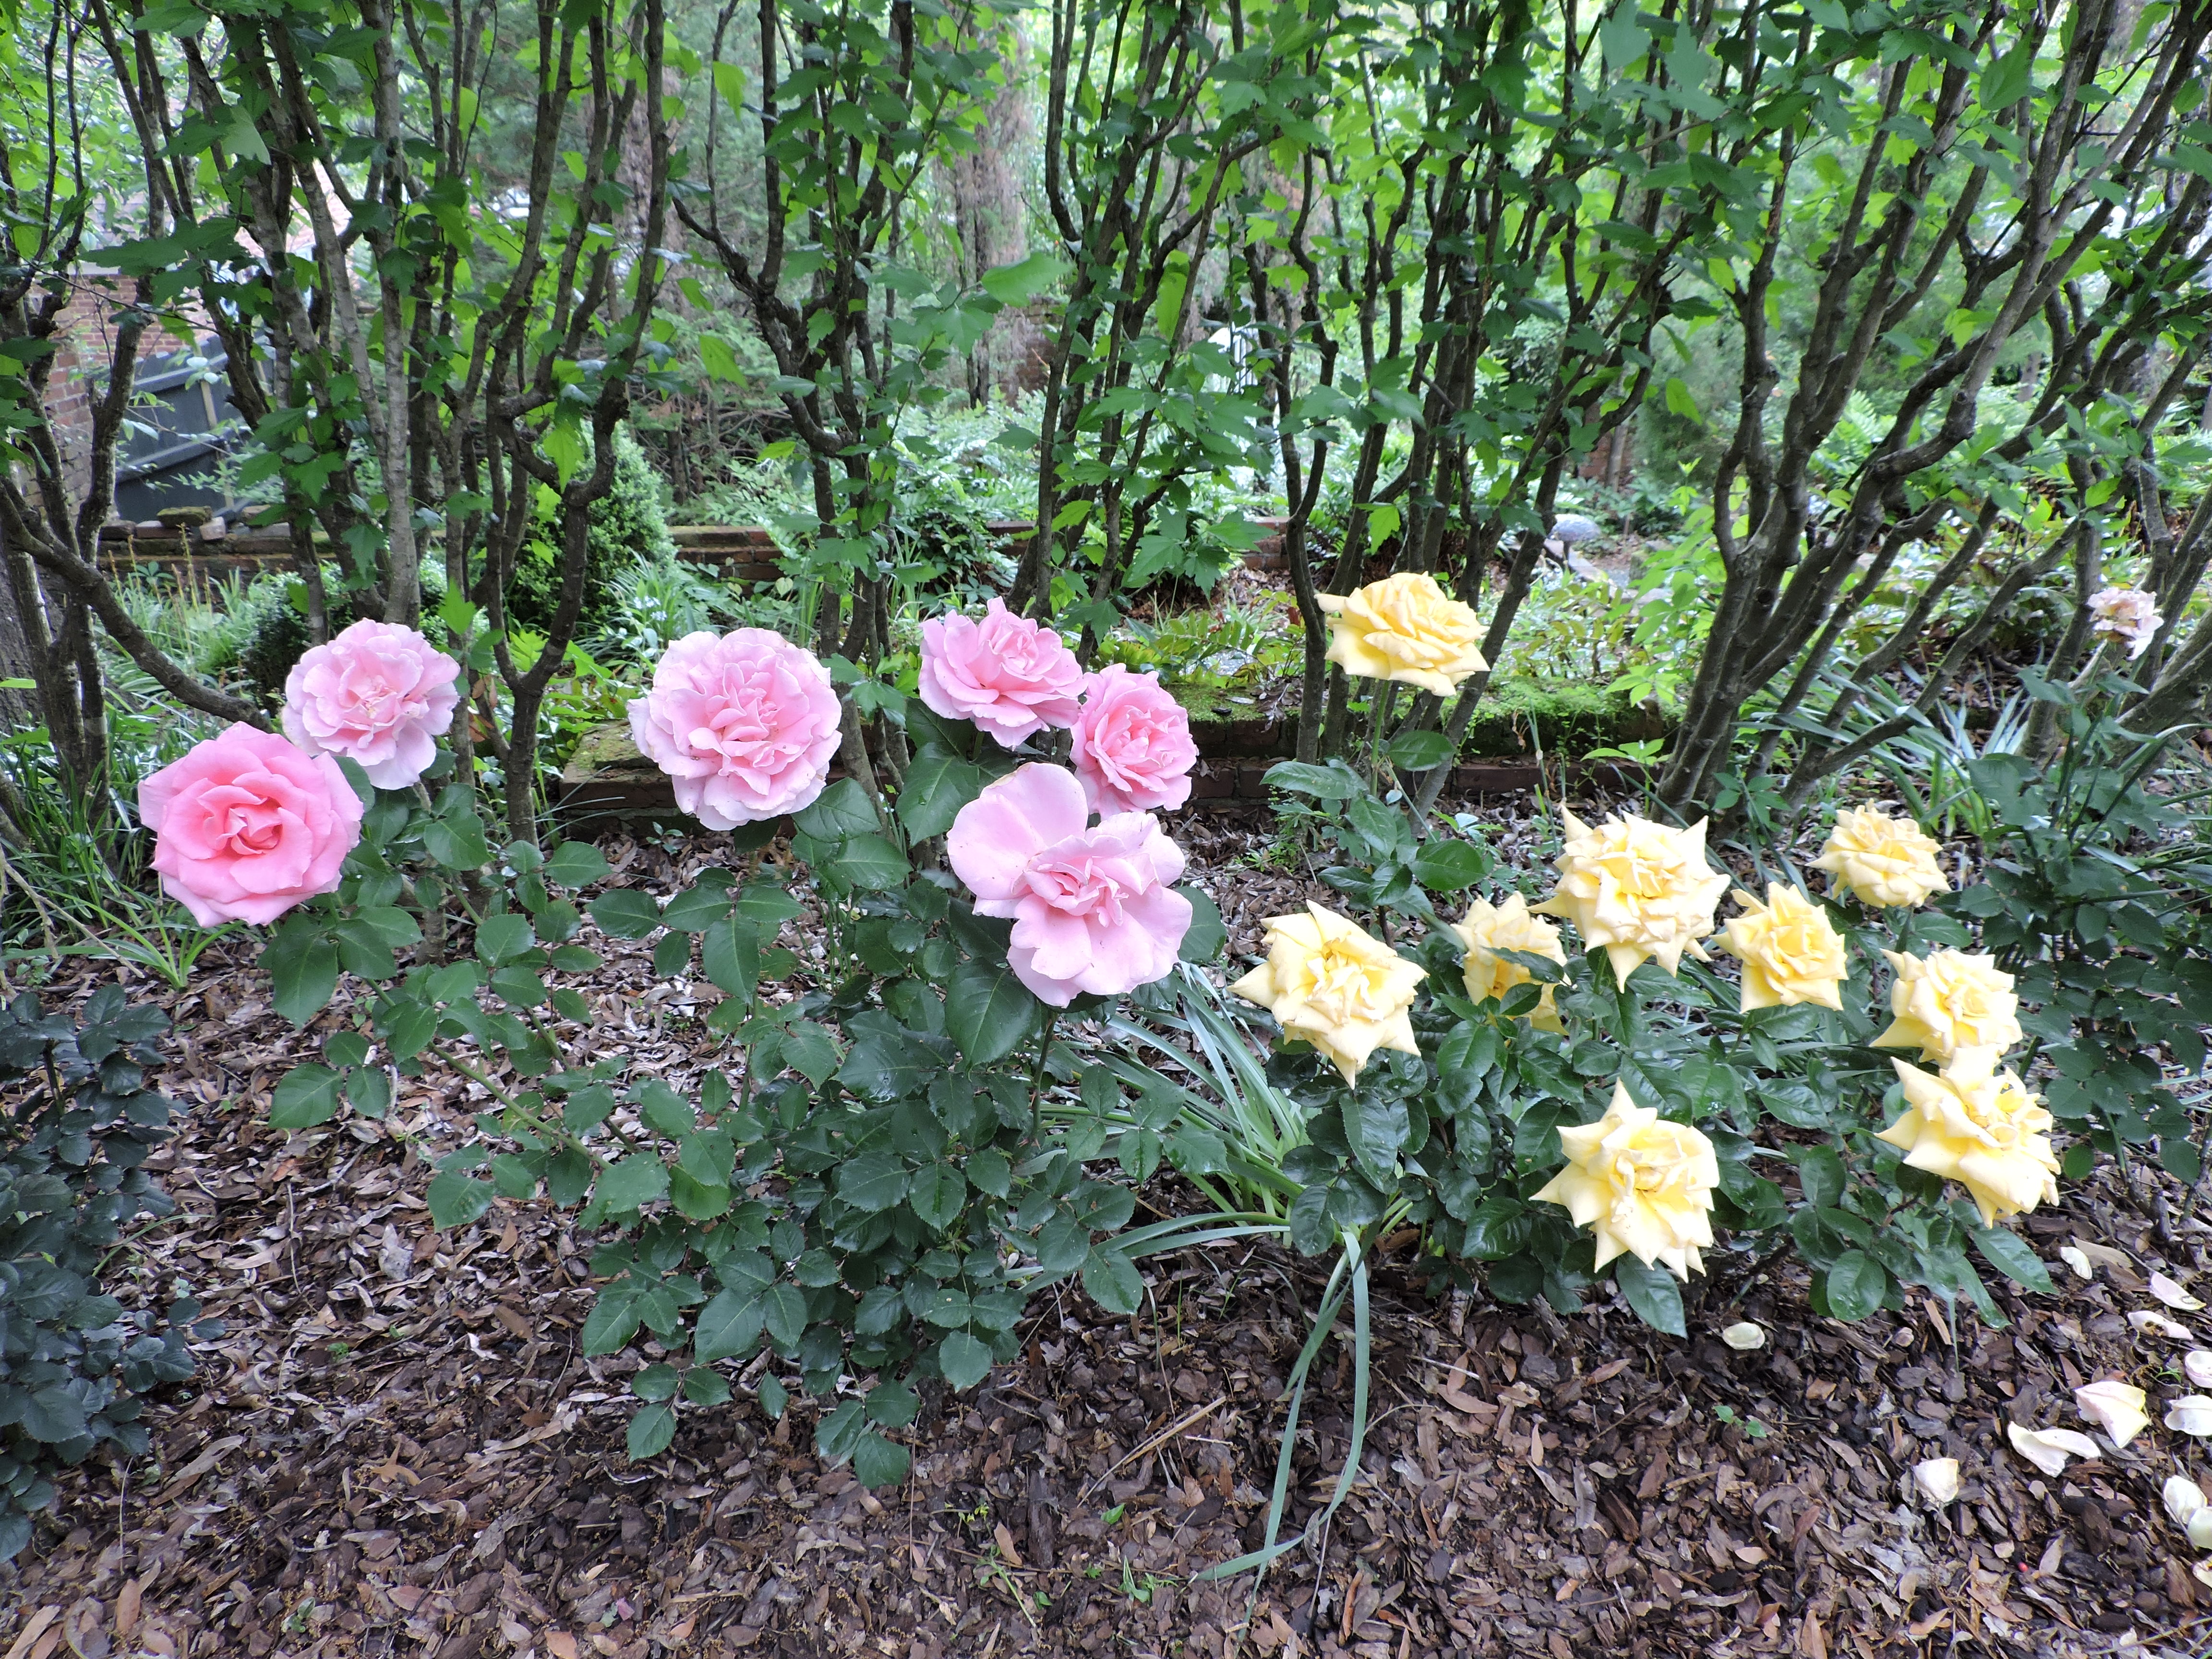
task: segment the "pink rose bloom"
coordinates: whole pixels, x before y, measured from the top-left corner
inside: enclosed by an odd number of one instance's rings
[[[1013,920],[1008,962],[1019,980],[1048,1005],[1065,1007],[1077,994],[1117,994],[1159,979],[1172,969],[1194,913],[1190,902],[1171,887],[1184,870],[1184,857],[1149,813],[1115,813],[1091,829],[1083,787],[1072,773],[1059,767],[1031,763],[993,783],[960,811],[947,836],[947,853],[954,871],[976,895],[976,914]]]
[[[184,905],[204,927],[234,920],[267,925],[309,896],[336,890],[345,858],[359,840],[364,808],[350,783],[330,756],[308,754],[284,738],[239,722],[143,780],[138,795],[141,819],[157,838],[152,865],[167,893]]]
[[[1160,684],[1156,673],[1136,674],[1115,664],[1091,678],[1073,732],[1073,765],[1091,808],[1101,815],[1182,806],[1191,794],[1190,772],[1198,757],[1185,711]]]
[[[671,775],[678,806],[712,830],[726,830],[802,809],[820,795],[842,738],[842,711],[827,670],[811,653],[769,629],[746,628],[722,635],[700,630],[670,644],[656,668],[652,690],[628,704],[632,734],[640,750]]]
[[[288,676],[281,723],[293,742],[311,754],[328,754],[354,759],[378,788],[402,789],[416,782],[434,757],[434,738],[450,729],[459,700],[459,665],[413,629],[364,619],[304,654]]]
[[[994,597],[981,623],[954,613],[933,618],[923,624],[918,692],[926,706],[942,717],[970,721],[1010,749],[1043,727],[1066,728],[1075,723],[1085,674],[1056,632],[1036,622],[1014,616]]]

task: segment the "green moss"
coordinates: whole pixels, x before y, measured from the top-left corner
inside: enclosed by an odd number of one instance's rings
[[[1470,725],[1464,751],[1474,755],[1500,756],[1533,752],[1537,748],[1579,757],[1591,749],[1662,737],[1672,727],[1672,714],[1631,702],[1624,693],[1590,684],[1543,682],[1509,676],[1493,683]]]
[[[1663,737],[1672,729],[1676,714],[1631,703],[1625,694],[1599,686],[1509,677],[1492,683],[1470,725],[1462,754],[1470,757],[1516,756],[1541,750],[1578,757],[1593,750]],[[1215,753],[1226,726],[1260,720],[1261,708],[1280,708],[1285,718],[1285,741],[1296,711],[1295,684],[1283,687],[1287,696],[1261,696],[1267,686],[1246,684],[1243,676],[1225,685],[1175,684],[1168,687],[1190,716],[1201,753]]]

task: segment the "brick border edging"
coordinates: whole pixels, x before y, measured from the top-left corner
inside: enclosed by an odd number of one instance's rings
[[[1591,787],[1632,790],[1650,780],[1652,769],[1638,763],[1555,761],[1529,759],[1476,761],[1453,767],[1442,795],[1449,798],[1522,793],[1545,788],[1558,795]],[[627,773],[615,777],[564,783],[551,809],[573,823],[682,819],[669,781],[663,776]],[[1191,798],[1179,811],[1204,811],[1267,802],[1271,793],[1264,777],[1274,761],[1243,759],[1200,760],[1194,772]],[[779,833],[789,833],[789,820],[781,820]],[[833,767],[832,779],[843,775]]]
[[[100,535],[100,561],[112,574],[139,571],[216,575],[287,569],[294,563],[289,533],[286,528],[228,527],[210,535],[207,527],[148,529],[135,524],[118,523],[103,526]],[[725,580],[758,586],[781,577],[781,555],[771,532],[763,526],[669,526],[669,533],[679,556],[688,562],[712,568]],[[1246,568],[1267,573],[1287,568],[1280,519],[1254,520],[1267,533],[1242,559]],[[985,527],[1003,550],[1012,555],[1024,550],[1036,528],[1029,522],[992,521]]]
[[[1651,768],[1634,762],[1537,760],[1533,758],[1478,760],[1453,766],[1442,793],[1452,796],[1513,793],[1548,787],[1555,793],[1589,785],[1634,788],[1650,778]],[[1193,775],[1192,808],[1267,800],[1272,793],[1264,779],[1276,760],[1201,759]]]

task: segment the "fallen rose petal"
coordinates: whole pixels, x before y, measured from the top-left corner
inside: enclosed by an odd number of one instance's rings
[[[2008,1438],[2016,1451],[2045,1474],[2056,1476],[2063,1472],[2069,1457],[2100,1458],[2102,1450],[2085,1434],[2064,1429],[2032,1430],[2016,1423],[2008,1425]]]
[[[2077,1248],[2069,1245],[2061,1248],[2058,1253],[2063,1262],[2081,1279],[2087,1281],[2094,1277],[2094,1267],[2086,1254]]]
[[[2193,1522],[2191,1530],[2191,1541],[2201,1548],[2212,1548],[2212,1511],[2207,1511],[2200,1519],[2200,1522]],[[2209,1587],[2212,1587],[2212,1564],[2199,1562],[2191,1568],[2192,1576]],[[2202,1540],[2197,1536],[2199,1523],[2205,1525],[2206,1535]]]
[[[2206,1506],[2191,1516],[2185,1528],[2190,1542],[2199,1549],[2212,1549],[2212,1506]],[[2206,1573],[2206,1568],[2201,1564],[2195,1570],[2201,1577]]]
[[[2212,1350],[2197,1349],[2185,1356],[2182,1364],[2185,1373],[2190,1382],[2201,1387],[2212,1387]]]
[[[2147,1332],[2179,1340],[2194,1340],[2193,1333],[2186,1327],[2157,1312],[2147,1310],[2130,1310],[2126,1316],[2130,1323],[2138,1332]]]
[[[1943,1457],[1926,1460],[1915,1464],[1912,1471],[1914,1484],[1923,1498],[1932,1504],[1940,1506],[1955,1501],[1960,1490],[1960,1464],[1958,1459]]]
[[[2178,1526],[2187,1528],[2192,1520],[2207,1504],[2202,1488],[2185,1476],[2177,1474],[2168,1478],[2162,1487],[2162,1498],[2166,1512]]]
[[[2148,1286],[2153,1295],[2167,1307],[2181,1311],[2202,1310],[2205,1304],[2188,1292],[2181,1285],[2164,1273],[2154,1271],[2149,1276]]]
[[[2124,1447],[2148,1424],[2144,1389],[2110,1379],[2095,1381],[2075,1389],[2075,1402],[2082,1415],[2108,1435],[2117,1447]]]
[[[2200,1437],[2212,1437],[2212,1399],[2202,1395],[2191,1395],[2180,1397],[2172,1401],[2163,1420],[2166,1427],[2176,1431]]]
[[[1737,1352],[1749,1352],[1759,1348],[1765,1342],[1765,1331],[1757,1323],[1747,1321],[1731,1324],[1721,1332],[1721,1339],[1726,1346]]]

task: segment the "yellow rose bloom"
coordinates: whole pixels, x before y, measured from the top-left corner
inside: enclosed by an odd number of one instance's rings
[[[1744,1012],[1771,1006],[1809,1003],[1840,1010],[1840,981],[1847,969],[1846,945],[1822,908],[1794,887],[1771,881],[1764,906],[1751,894],[1739,890],[1733,896],[1747,911],[1723,926],[1721,947],[1742,961],[1741,1008]]]
[[[1907,1112],[1878,1137],[1905,1151],[1905,1164],[1965,1185],[1988,1226],[2002,1216],[2033,1211],[2039,1201],[2056,1200],[2058,1163],[2048,1139],[2054,1120],[2011,1070],[1996,1071],[1994,1055],[1985,1049],[1963,1051],[1937,1075],[1926,1073],[1898,1060],[1893,1062],[1908,1103]]]
[[[1348,596],[1319,595],[1318,604],[1334,618],[1327,658],[1353,676],[1411,684],[1440,696],[1449,696],[1462,681],[1488,666],[1480,650],[1480,628],[1473,608],[1450,597],[1428,574],[1399,574],[1363,586]]]
[[[1951,885],[1936,863],[1939,844],[1911,820],[1891,817],[1875,807],[1843,809],[1813,867],[1831,872],[1833,895],[1854,894],[1863,903],[1881,908],[1916,908]]]
[[[1873,1040],[1874,1046],[1921,1048],[1923,1059],[1945,1063],[1964,1050],[1984,1049],[1998,1054],[2022,1040],[2013,976],[1996,968],[1992,956],[1941,949],[1924,959],[1891,951],[1884,953],[1898,974],[1892,992],[1893,1023]]]
[[[1476,1002],[1503,997],[1516,986],[1531,981],[1534,976],[1524,966],[1497,952],[1507,949],[1545,957],[1565,966],[1566,959],[1558,928],[1530,914],[1525,897],[1516,892],[1498,907],[1478,898],[1464,920],[1450,927],[1465,948],[1464,975],[1468,994]],[[1538,1006],[1528,1017],[1532,1026],[1555,1032],[1564,1032],[1564,1024],[1554,1006],[1554,985],[1544,984]]]
[[[1559,1130],[1568,1165],[1534,1196],[1566,1207],[1577,1224],[1592,1228],[1596,1241],[1595,1266],[1601,1268],[1622,1253],[1634,1255],[1647,1267],[1662,1261],[1680,1279],[1702,1269],[1701,1249],[1714,1243],[1709,1214],[1719,1174],[1711,1143],[1694,1127],[1661,1119],[1656,1110],[1638,1107],[1618,1080],[1608,1110],[1597,1123]]]
[[[1697,941],[1715,931],[1714,907],[1729,885],[1729,878],[1711,869],[1705,856],[1704,820],[1686,830],[1673,830],[1632,815],[1609,820],[1593,830],[1563,808],[1566,837],[1563,854],[1556,861],[1560,880],[1553,896],[1532,910],[1571,920],[1588,948],[1604,947],[1621,981],[1648,957],[1673,975],[1685,951],[1701,960],[1711,959]]]
[[[1306,914],[1274,917],[1265,923],[1269,954],[1267,962],[1228,988],[1239,997],[1269,1008],[1288,1036],[1307,1042],[1322,1053],[1351,1083],[1377,1048],[1419,1054],[1407,1012],[1425,971],[1340,915],[1310,902]]]

